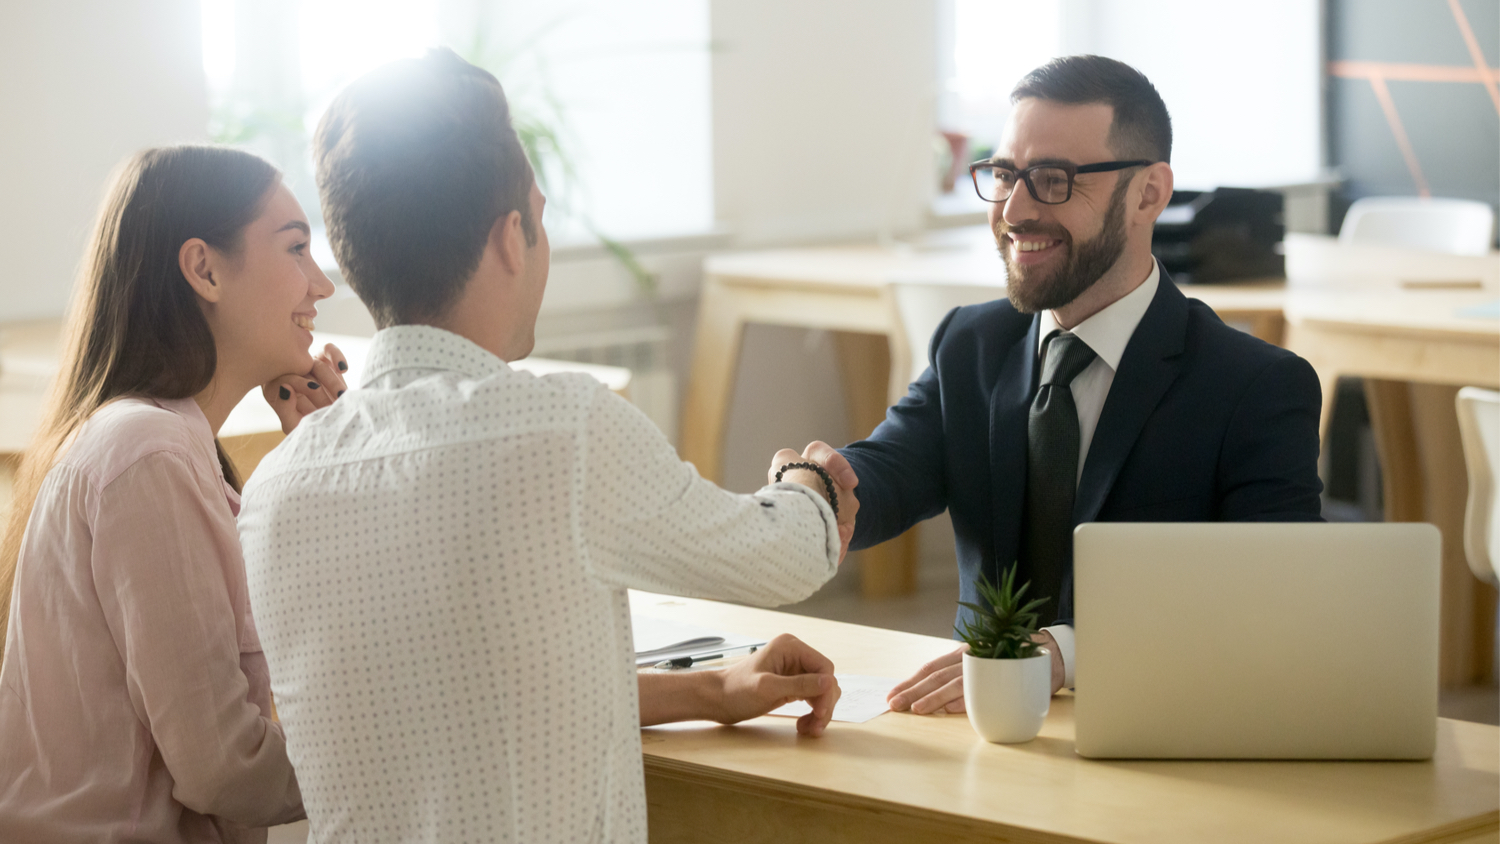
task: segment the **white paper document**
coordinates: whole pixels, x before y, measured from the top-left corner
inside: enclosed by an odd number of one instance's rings
[[[832,720],[855,723],[864,723],[890,710],[885,696],[900,680],[886,678],[847,674],[835,674],[842,693],[833,713]],[[771,715],[799,717],[810,712],[812,707],[804,701],[794,701],[772,711]]]

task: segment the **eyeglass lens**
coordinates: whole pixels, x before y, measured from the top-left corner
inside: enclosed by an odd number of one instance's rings
[[[1002,202],[1010,198],[1021,178],[1016,171],[998,167],[977,167],[974,171],[976,185],[981,197],[993,202]],[[1070,183],[1068,172],[1062,168],[1041,167],[1028,171],[1037,201],[1054,204],[1065,202],[1069,197]]]

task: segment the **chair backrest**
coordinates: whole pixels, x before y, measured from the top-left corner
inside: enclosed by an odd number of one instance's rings
[[[1500,495],[1497,491],[1497,480],[1500,476],[1500,392],[1466,386],[1458,392],[1457,410],[1463,450],[1467,467],[1469,490],[1465,517],[1464,546],[1471,569],[1478,578],[1491,584],[1500,584],[1500,505]]]
[[[1340,241],[1347,243],[1374,243],[1464,255],[1486,255],[1493,244],[1495,219],[1494,211],[1489,204],[1472,200],[1401,197],[1368,197],[1355,201],[1346,215],[1339,234]]]
[[[1003,286],[902,282],[891,285],[901,325],[909,350],[909,371],[905,378],[907,382],[915,380],[928,366],[927,352],[932,333],[947,314],[953,308],[990,301],[1005,295]]]

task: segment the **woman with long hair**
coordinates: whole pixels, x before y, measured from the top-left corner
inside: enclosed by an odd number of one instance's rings
[[[216,437],[228,414],[247,393],[259,386],[287,429],[343,392],[344,360],[331,345],[315,358],[309,353],[315,304],[334,289],[309,254],[306,217],[274,167],[253,155],[225,148],[186,146],[145,150],[126,163],[104,203],[70,312],[63,366],[41,425],[17,475],[11,515],[0,548],[0,630],[5,633],[0,668],[0,841],[264,842],[266,827],[302,817],[301,799],[279,726],[272,718],[268,673],[251,614],[236,526],[239,480]]]

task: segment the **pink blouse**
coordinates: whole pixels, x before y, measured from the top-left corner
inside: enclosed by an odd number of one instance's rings
[[[248,602],[245,570],[235,521],[240,499],[222,478],[209,424],[194,400],[159,401],[131,399],[111,403],[89,419],[43,484],[28,523],[19,560],[0,686],[0,842],[265,842],[265,827],[302,818],[301,799],[280,726],[271,719],[269,678]]]

